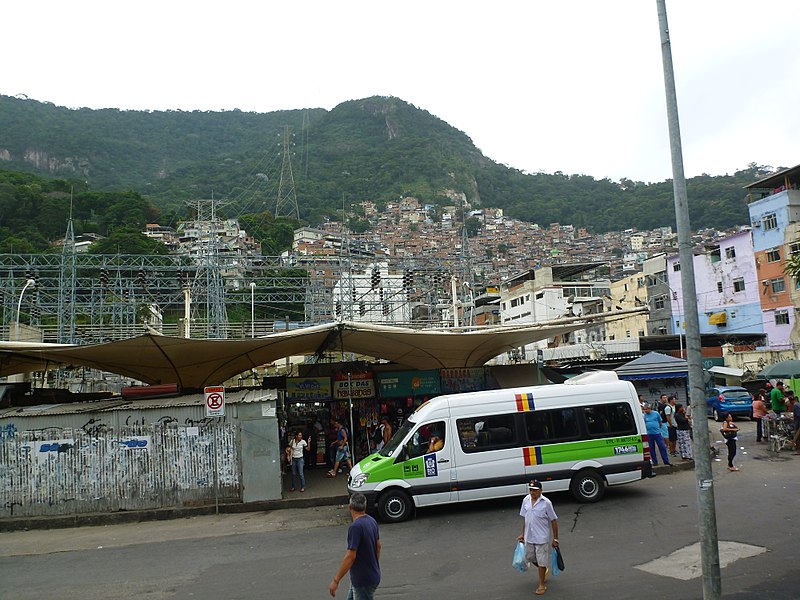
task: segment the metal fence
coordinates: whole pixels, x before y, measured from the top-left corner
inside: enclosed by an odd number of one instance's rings
[[[62,515],[209,504],[219,500],[237,500],[241,498],[239,447],[236,424],[215,423],[196,427],[177,426],[173,424],[130,427],[90,432],[79,429],[48,428],[43,430],[7,433],[0,436],[0,517]]]

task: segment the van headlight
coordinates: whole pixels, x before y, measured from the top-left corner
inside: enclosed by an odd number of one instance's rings
[[[353,478],[350,486],[353,488],[358,488],[364,485],[368,479],[368,473],[360,473]]]

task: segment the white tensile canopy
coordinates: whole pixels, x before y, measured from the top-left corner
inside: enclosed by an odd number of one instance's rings
[[[148,334],[120,341],[85,346],[16,342],[0,342],[0,376],[43,370],[64,365],[91,367],[133,378],[149,384],[175,383],[182,389],[200,389],[208,385],[217,385],[241,373],[289,356],[351,353],[384,360],[414,369],[462,368],[480,366],[501,353],[541,340],[563,335],[587,326],[587,318],[567,318],[547,323],[474,330],[419,330],[353,322],[331,323],[250,339],[190,339]],[[596,315],[601,319],[610,315]]]

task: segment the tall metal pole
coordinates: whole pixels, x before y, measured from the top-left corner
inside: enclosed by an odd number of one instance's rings
[[[34,286],[36,284],[35,280],[31,279],[27,279],[20,293],[17,309],[16,323],[17,335],[19,335],[18,330],[19,330],[21,307],[22,303],[24,294],[28,287]]]
[[[251,338],[254,338],[254,293],[256,286],[255,282],[252,282],[249,284],[251,292]]]
[[[675,84],[665,0],[656,0],[659,22],[672,164],[674,197],[685,320],[687,361],[689,369],[690,400],[697,409],[693,421],[695,471],[697,483],[699,528],[703,585],[703,599],[708,600],[721,599],[721,583],[714,493],[707,420],[705,414],[700,331],[696,301],[697,297],[694,273],[686,183],[684,174]]]

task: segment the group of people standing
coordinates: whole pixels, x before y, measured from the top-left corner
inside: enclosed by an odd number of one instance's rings
[[[657,405],[653,408],[640,394],[639,399],[644,415],[648,438],[651,442],[651,460],[654,465],[658,465],[658,454],[659,452],[664,465],[671,465],[670,458],[679,456],[684,460],[693,460],[691,428],[692,424],[691,417],[682,403],[678,403],[674,395],[661,394]]]
[[[753,402],[753,417],[756,421],[756,442],[766,441],[767,436],[763,430],[763,419],[771,414],[779,417],[785,414],[791,414],[794,422],[794,434],[793,441],[796,454],[800,455],[800,402],[793,391],[788,389],[782,381],[778,381],[768,390],[764,388],[759,390]]]

